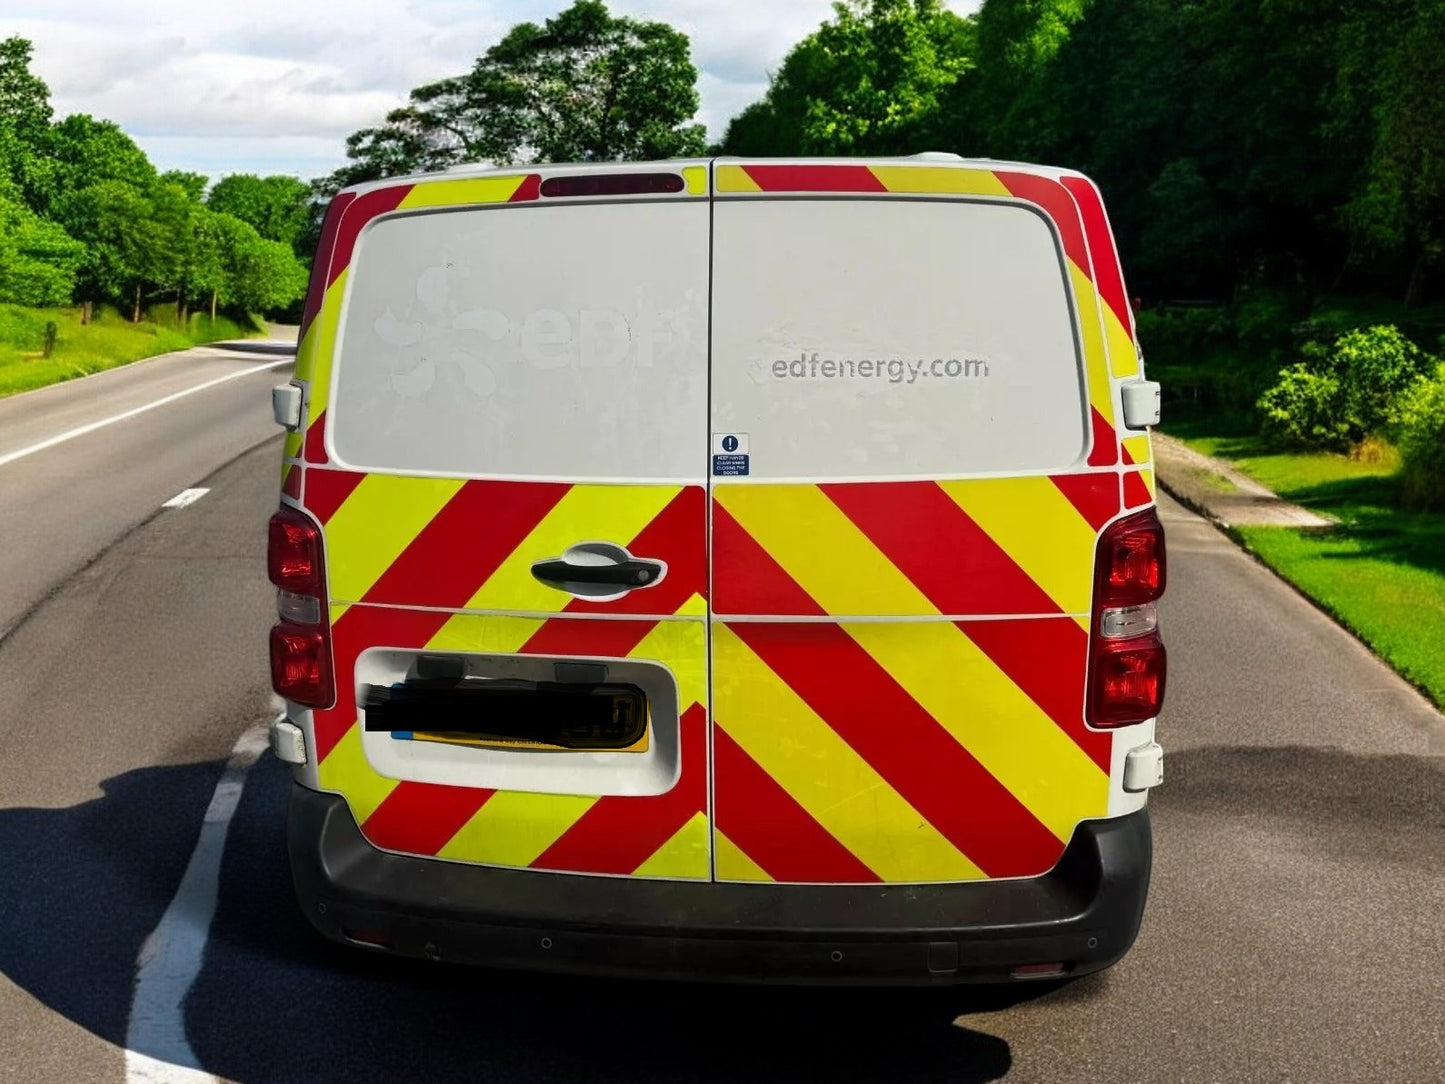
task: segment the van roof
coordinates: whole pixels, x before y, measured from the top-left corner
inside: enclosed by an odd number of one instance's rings
[[[950,152],[927,151],[910,155],[844,156],[754,156],[722,155],[633,161],[524,163],[501,165],[491,161],[464,162],[442,169],[388,177],[349,186],[341,191],[357,195],[397,185],[421,183],[443,179],[465,179],[497,174],[532,173],[536,174],[634,171],[736,162],[763,162],[780,164],[835,164],[902,163],[982,169],[1006,168],[1056,179],[1084,176],[1074,170],[1034,163],[978,157],[969,158]]]

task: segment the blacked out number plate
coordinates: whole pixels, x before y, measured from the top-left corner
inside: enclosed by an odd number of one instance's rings
[[[648,704],[642,689],[630,684],[593,684],[462,679],[413,681],[391,686],[366,685],[363,693],[365,730],[469,744],[513,744],[576,750],[623,750],[637,745],[647,732]]]

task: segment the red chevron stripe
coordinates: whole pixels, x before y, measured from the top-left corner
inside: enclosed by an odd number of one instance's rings
[[[1087,672],[1088,634],[1071,618],[1061,617],[1007,621],[963,621],[957,626],[1099,766],[1109,771],[1113,735],[1090,730],[1083,720],[1084,690]]]
[[[715,815],[717,827],[775,881],[799,883],[845,883],[876,882],[881,879],[828,832],[741,747],[719,724],[714,726]]]
[[[312,468],[307,471],[305,498],[305,506],[323,525],[330,520],[349,496],[366,477],[366,473]]]
[[[885,187],[869,167],[858,165],[770,165],[750,164],[742,168],[763,191],[854,192],[887,192]]]
[[[298,343],[302,341],[322,306],[326,287],[330,281],[329,268],[340,221],[346,209],[355,197],[354,193],[344,192],[337,195],[329,204],[323,220],[322,229],[310,275],[304,310],[298,333]]]
[[[622,599],[607,603],[594,603],[574,598],[565,608],[566,613],[622,613],[657,616],[672,616],[694,593],[707,597],[706,542],[706,495],[703,486],[685,486],[672,500],[637,536],[626,543],[627,550],[636,557],[658,559],[667,563],[667,575],[654,587],[632,592]]]
[[[612,874],[630,874],[643,864],[696,814],[705,810],[707,797],[706,711],[696,704],[684,712],[680,721],[682,771],[677,785],[663,795],[643,797],[603,796],[588,811],[531,865],[537,869]]]
[[[328,285],[333,284],[351,262],[355,244],[361,231],[372,219],[395,210],[412,190],[414,185],[401,184],[371,191],[359,196],[345,207],[339,221],[329,266]]]
[[[1130,471],[1123,474],[1123,489],[1125,506],[1129,508],[1136,508],[1150,503],[1153,498],[1139,471]]]
[[[1062,180],[1063,187],[1073,196],[1083,222],[1088,246],[1094,257],[1094,279],[1101,296],[1133,339],[1134,335],[1132,311],[1128,303],[1120,264],[1105,210],[1097,187],[1090,181],[1080,176]]]
[[[1091,419],[1093,438],[1093,446],[1087,461],[1089,466],[1113,466],[1118,462],[1119,446],[1114,428],[1096,408],[1091,407]]]
[[[496,792],[486,789],[403,782],[393,790],[362,826],[363,834],[372,845],[382,849],[420,855],[435,855]]]
[[[488,481],[469,481],[450,499],[365,594],[364,602],[451,608],[462,608],[572,487],[566,484]]]
[[[407,610],[355,605],[347,609],[332,629],[333,666],[336,677],[336,700],[333,707],[314,713],[317,762],[325,759],[359,717],[352,677],[356,660],[361,652],[379,644],[416,649],[428,643],[452,615],[446,612]]]
[[[854,483],[821,485],[820,489],[943,614],[1058,613],[1058,606],[973,519],[934,482],[917,483]]]
[[[539,174],[528,174],[522,181],[518,188],[510,198],[509,202],[521,202],[538,200],[540,196],[540,189],[541,179]]]
[[[712,523],[713,601],[715,612],[729,614],[809,616],[823,616],[827,612],[797,584],[765,549],[754,540],[719,502],[714,501]]]
[[[326,413],[324,410],[307,429],[304,439],[303,458],[311,464],[325,464],[329,462],[324,441]]]
[[[1058,229],[1066,255],[1080,270],[1092,278],[1091,265],[1078,209],[1069,193],[1059,182],[1049,178],[1019,172],[995,171],[995,175],[1013,196],[1032,202],[1047,213]]]
[[[740,623],[729,627],[799,696],[926,819],[990,877],[1029,876],[1045,873],[1058,859],[1064,845],[842,629],[834,624]]]
[[[287,467],[282,486],[282,494],[294,500],[299,500],[301,496],[301,483],[302,479],[301,468],[296,464],[292,464]]]
[[[1119,513],[1120,505],[1117,474],[1111,471],[1082,474],[1057,475],[1051,478],[1054,484],[1095,531],[1099,530]]]

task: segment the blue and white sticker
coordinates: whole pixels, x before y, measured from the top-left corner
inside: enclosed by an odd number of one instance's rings
[[[749,472],[749,454],[748,433],[714,433],[712,440],[712,472],[714,476],[747,476]]]

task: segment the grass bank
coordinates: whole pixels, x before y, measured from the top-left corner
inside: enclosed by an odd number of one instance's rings
[[[1315,530],[1268,527],[1235,527],[1241,543],[1360,638],[1397,671],[1445,709],[1445,514],[1411,513],[1399,508],[1399,457],[1388,445],[1371,446],[1371,454],[1357,458],[1327,453],[1282,453],[1269,449],[1256,437],[1209,435],[1205,419],[1177,427],[1162,427],[1200,452],[1224,459],[1291,502],[1339,520],[1335,528]]]
[[[80,308],[36,309],[0,304],[0,397],[90,374],[155,355],[182,350],[201,343],[256,335],[256,327],[244,327],[222,316],[213,321],[207,314],[194,314],[184,326],[178,324],[170,307],[135,325],[111,307],[97,307],[89,324],[80,324]],[[47,323],[55,323],[56,334],[50,357],[43,357]]]

